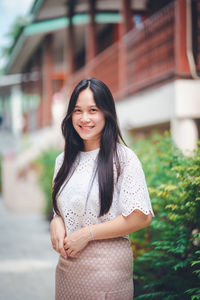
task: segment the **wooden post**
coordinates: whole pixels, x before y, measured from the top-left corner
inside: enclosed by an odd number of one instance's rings
[[[93,59],[96,55],[97,50],[96,37],[96,30],[95,13],[95,9],[96,1],[94,0],[89,0],[89,9],[90,21],[88,25],[86,36],[86,63],[87,63]]]
[[[131,6],[131,0],[121,0],[121,11],[122,17],[121,32],[121,36],[125,35],[128,32],[133,28],[133,18]]]
[[[127,87],[127,51],[126,44],[123,38],[124,35],[133,28],[133,23],[131,5],[131,1],[129,0],[121,0],[121,7],[122,21],[120,33],[121,40],[119,44],[119,81],[120,97],[122,97],[125,95]]]
[[[37,70],[39,74],[39,77],[37,81],[36,82],[36,90],[39,97],[39,105],[37,111],[37,127],[38,129],[42,127],[42,103],[43,105],[42,98],[42,56],[43,54],[41,50],[38,54],[37,52],[36,64],[37,66]]]
[[[43,53],[42,84],[43,85],[42,92],[42,122],[43,126],[47,126],[51,124],[51,108],[53,92],[52,72],[53,68],[53,39],[52,35],[49,35],[45,37]]]
[[[175,75],[179,77],[190,74],[190,71],[187,57],[186,48],[186,0],[176,0],[175,7],[175,34],[174,38],[175,58]]]
[[[68,30],[69,36],[69,41],[68,54],[69,70],[66,72],[70,75],[69,76],[73,74],[75,70],[75,42],[74,31],[74,27],[72,19],[74,14],[74,7],[72,3],[71,2],[69,9],[69,26]]]
[[[42,76],[40,76],[38,82],[38,91],[39,99],[38,114],[38,126],[36,127],[41,128],[42,126],[42,114],[43,116],[42,109],[42,103],[43,105],[42,96]],[[40,69],[40,74],[42,74],[41,70]]]

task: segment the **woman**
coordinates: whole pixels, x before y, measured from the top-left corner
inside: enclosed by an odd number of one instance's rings
[[[97,300],[103,299],[122,300],[129,300],[133,299],[132,263],[133,259],[128,234],[136,231],[150,224],[153,213],[141,164],[133,151],[123,145],[119,144],[120,139],[123,141],[117,122],[114,100],[108,87],[101,81],[90,77],[81,81],[75,88],[71,96],[67,113],[62,124],[62,131],[65,141],[64,153],[60,154],[56,159],[52,198],[55,215],[51,223],[51,239],[54,250],[61,254],[56,270],[56,300],[66,299]]]

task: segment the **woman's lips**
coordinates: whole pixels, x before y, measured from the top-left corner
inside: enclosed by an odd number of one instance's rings
[[[79,125],[79,127],[83,130],[89,130],[95,127],[93,126],[83,126]]]

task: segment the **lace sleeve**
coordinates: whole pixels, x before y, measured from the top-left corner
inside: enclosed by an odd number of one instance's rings
[[[137,209],[146,215],[148,215],[150,211],[154,217],[154,215],[151,204],[147,187],[144,173],[140,162],[136,155],[133,151],[129,149],[128,157],[126,157],[119,180],[119,208],[120,212],[123,216],[127,216],[135,210]]]
[[[58,155],[55,162],[54,171],[52,182],[52,186],[54,181],[54,180],[62,164],[63,160],[63,153],[59,154],[61,155]],[[58,215],[56,213],[53,208],[53,218]]]
[[[52,182],[52,184],[54,180],[63,162],[64,153],[62,153],[58,155],[55,161],[54,172]]]

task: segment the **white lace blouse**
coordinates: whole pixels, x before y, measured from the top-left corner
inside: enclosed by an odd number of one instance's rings
[[[117,173],[115,163],[114,166],[114,189],[112,205],[108,213],[103,216],[99,217],[100,205],[98,185],[98,176],[96,175],[93,182],[92,179],[94,177],[96,161],[99,149],[87,152],[80,152],[79,160],[74,163],[78,164],[73,174],[67,183],[63,188],[57,199],[57,204],[61,215],[65,223],[67,235],[83,227],[94,224],[110,220],[120,215],[127,216],[135,210],[137,209],[147,215],[150,211],[154,216],[151,204],[144,175],[141,164],[135,153],[124,145],[118,144],[118,152],[121,172],[117,181]],[[64,156],[63,152],[56,158],[54,178],[62,164]]]

